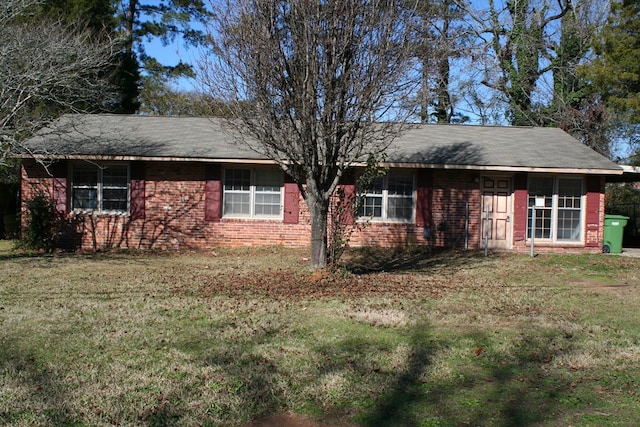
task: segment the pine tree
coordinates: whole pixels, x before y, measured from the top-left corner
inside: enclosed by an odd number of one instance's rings
[[[616,2],[612,3],[609,21],[601,30],[594,43],[594,49],[597,56],[594,61],[585,68],[585,75],[590,79],[602,98],[621,120],[636,124],[640,123],[640,3],[636,0],[625,0],[620,3]]]
[[[190,45],[198,45],[202,40],[202,32],[193,28],[194,22],[202,21],[208,15],[203,0],[170,0],[163,2],[147,0],[45,0],[40,9],[40,13],[50,17],[59,19],[66,23],[71,22],[84,22],[88,29],[98,34],[106,34],[120,42],[120,50],[115,67],[112,71],[113,81],[119,92],[119,101],[115,104],[104,107],[109,111],[119,113],[135,113],[140,108],[140,91],[145,81],[141,76],[161,72],[168,78],[191,75],[191,67],[181,62],[177,64],[163,64],[146,52],[144,46],[145,41],[156,38],[167,44],[179,37]]]

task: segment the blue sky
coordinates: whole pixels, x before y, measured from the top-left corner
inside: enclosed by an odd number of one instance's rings
[[[191,46],[186,46],[183,41],[177,39],[165,46],[158,38],[151,41],[145,41],[144,46],[145,50],[148,55],[156,58],[162,65],[175,66],[181,61],[185,63],[192,64],[196,62],[199,53],[197,49]],[[194,88],[192,79],[182,79],[176,82],[178,88],[186,90],[191,90]]]

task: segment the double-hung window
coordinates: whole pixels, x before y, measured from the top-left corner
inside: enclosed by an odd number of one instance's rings
[[[408,222],[412,221],[414,214],[414,178],[412,174],[408,173],[390,173],[383,177],[376,179],[368,188],[361,191],[362,201],[360,212],[360,217],[368,217],[375,220],[388,221]]]
[[[71,209],[79,211],[90,211],[110,213],[124,213],[128,212],[129,180],[129,164],[100,164],[76,163],[72,165],[71,178]]]
[[[529,181],[528,218],[528,226],[527,237],[531,238],[532,230],[535,230],[535,239],[547,239],[553,241],[572,241],[579,242],[582,238],[583,196],[583,178],[542,176],[540,177],[530,177]],[[535,210],[535,222],[532,222],[534,208]]]
[[[234,217],[280,218],[282,214],[283,180],[283,172],[277,169],[260,169],[238,168],[236,169],[226,169],[224,176],[224,216]]]

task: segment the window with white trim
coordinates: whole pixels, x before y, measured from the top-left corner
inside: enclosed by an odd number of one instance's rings
[[[224,171],[223,200],[223,215],[233,217],[280,218],[282,214],[283,194],[283,172],[278,169],[267,169],[231,168]]]
[[[71,174],[71,209],[78,211],[90,211],[110,213],[128,213],[129,188],[129,164],[107,164],[73,163]]]
[[[533,225],[535,228],[535,239],[547,239],[553,241],[571,241],[578,242],[582,240],[583,196],[583,179],[570,177],[533,176],[529,177],[527,237],[531,238]],[[531,222],[535,206],[535,223]]]
[[[413,174],[407,173],[390,173],[385,176],[377,179],[365,190],[360,194],[363,198],[359,215],[362,217],[368,217],[375,220],[388,221],[409,222],[413,220],[414,214],[414,178]]]

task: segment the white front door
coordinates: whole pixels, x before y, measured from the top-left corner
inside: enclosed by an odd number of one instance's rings
[[[486,237],[488,243],[488,247],[492,249],[511,249],[512,243],[512,182],[511,177],[504,177],[494,176],[492,177],[481,177],[482,210],[481,213],[481,246],[484,247]]]

